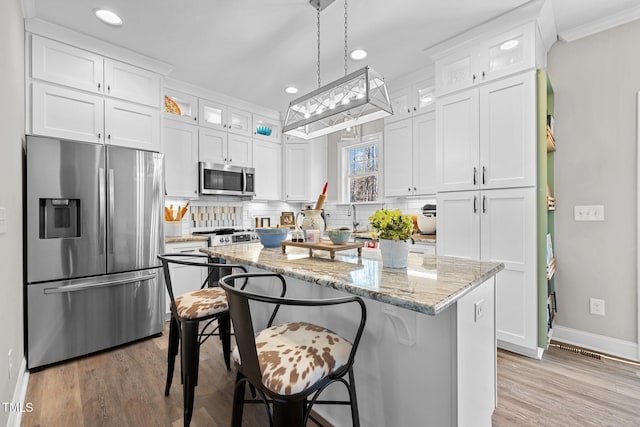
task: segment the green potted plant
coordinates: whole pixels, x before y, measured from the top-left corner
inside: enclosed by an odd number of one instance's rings
[[[407,264],[410,240],[414,230],[414,225],[410,215],[402,214],[400,210],[396,209],[391,211],[387,209],[382,209],[377,211],[369,217],[370,224],[374,231],[374,236],[378,238],[384,267],[399,268],[405,268]]]

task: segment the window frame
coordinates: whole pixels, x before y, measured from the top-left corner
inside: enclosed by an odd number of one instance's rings
[[[359,136],[353,140],[342,140],[338,142],[337,149],[337,158],[338,170],[340,181],[339,189],[340,199],[344,205],[353,203],[360,204],[378,204],[383,203],[384,197],[383,191],[384,187],[383,182],[384,177],[383,132],[375,132],[375,133]],[[377,145],[377,162],[378,166],[377,175],[378,198],[374,201],[360,202],[350,202],[350,196],[349,175],[348,170],[349,166],[348,155],[349,150],[361,146],[366,146],[369,145]]]

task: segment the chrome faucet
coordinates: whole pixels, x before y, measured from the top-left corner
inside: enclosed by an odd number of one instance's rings
[[[351,204],[349,208],[348,215],[349,216],[351,216],[353,209],[353,223],[352,221],[353,227],[353,231],[356,231],[358,226],[361,224],[357,221],[356,206],[355,204]]]

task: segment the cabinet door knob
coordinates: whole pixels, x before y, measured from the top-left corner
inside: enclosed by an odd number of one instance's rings
[[[408,108],[407,111],[409,114],[411,112],[410,108]]]
[[[476,213],[477,213],[477,196],[474,196],[473,207],[473,212]]]
[[[110,85],[108,85],[107,88],[108,93],[110,93]]]
[[[476,76],[474,73],[472,76],[472,81],[474,84],[476,80]]]
[[[482,184],[485,184],[486,182],[485,178],[486,172],[486,167],[484,166],[482,166]]]
[[[197,117],[194,117],[194,121],[197,121]]]
[[[483,195],[482,205],[482,209],[483,213],[486,213],[487,209],[486,204],[486,196]]]
[[[418,110],[416,108],[414,105],[413,110],[414,112]]]
[[[97,136],[100,141],[101,138],[101,133],[98,133]]]
[[[477,185],[477,169],[475,166],[473,169],[473,185]]]
[[[101,83],[98,83],[98,91],[100,91],[101,87]]]
[[[229,162],[231,163],[232,162],[232,158],[229,158]]]
[[[414,192],[418,190],[417,189],[416,187],[413,187],[413,190]]]
[[[483,70],[482,74],[482,78],[484,81],[485,77],[485,73]]]
[[[111,138],[111,135],[109,134],[108,133],[107,137],[110,141]]]
[[[409,186],[408,191],[411,192],[411,188]]]

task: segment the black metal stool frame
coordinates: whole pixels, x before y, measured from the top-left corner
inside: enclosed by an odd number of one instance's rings
[[[192,417],[195,391],[198,382],[199,348],[210,336],[219,336],[221,340],[223,349],[223,355],[227,369],[230,369],[231,334],[229,310],[193,319],[183,319],[178,314],[169,269],[169,264],[177,264],[202,268],[208,268],[208,274],[199,289],[203,289],[212,285],[210,278],[214,271],[221,268],[247,270],[244,266],[233,264],[188,261],[184,258],[210,258],[204,254],[162,254],[157,256],[162,263],[166,288],[171,301],[170,307],[171,313],[169,336],[168,354],[167,358],[168,364],[165,391],[165,396],[169,396],[175,365],[175,359],[180,347],[181,350],[181,377],[183,388],[184,414],[184,427],[189,426]],[[218,326],[208,329],[217,320]],[[206,323],[200,332],[200,322]],[[214,280],[213,286],[217,286]]]
[[[236,341],[243,365],[236,364],[237,371],[231,426],[236,427],[242,426],[243,403],[263,403],[268,410],[270,426],[304,426],[310,418],[319,425],[318,421],[309,416],[314,404],[329,404],[350,405],[353,426],[359,426],[359,419],[353,370],[353,363],[366,321],[366,307],[362,299],[356,296],[348,297],[310,300],[285,298],[286,282],[283,276],[277,273],[244,273],[228,275],[220,279],[220,286],[226,291],[230,314],[234,327]],[[359,304],[361,311],[360,322],[355,335],[347,362],[339,369],[302,392],[291,395],[283,395],[277,394],[264,387],[256,348],[255,337],[249,305],[250,300],[276,305],[266,327],[271,327],[281,305],[314,307],[354,303]],[[265,278],[268,277],[277,277],[282,285],[282,291],[280,297],[251,293],[245,289],[250,278]],[[318,400],[319,394],[334,382],[339,382],[346,386],[349,396],[349,401]],[[253,395],[254,389],[260,393],[261,400],[244,399],[245,383],[249,384]],[[243,278],[242,287],[236,288],[234,282]],[[269,403],[273,404],[273,414],[269,409]],[[343,378],[346,373],[349,378],[348,382]],[[313,394],[311,401],[307,398]]]

